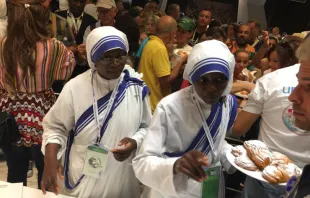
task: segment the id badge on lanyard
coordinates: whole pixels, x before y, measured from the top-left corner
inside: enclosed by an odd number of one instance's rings
[[[121,81],[122,79],[122,74],[121,76],[118,80],[116,85],[108,102],[106,110],[105,115],[102,121],[99,120],[99,114],[97,101],[95,95],[94,86],[93,84],[95,72],[93,72],[92,75],[91,80],[92,84],[93,100],[93,104],[94,118],[96,122],[98,134],[97,139],[92,145],[88,146],[84,163],[83,172],[83,174],[96,178],[101,178],[104,174],[108,158],[109,150],[108,146],[103,145],[101,141],[103,134],[101,131],[103,124],[106,120],[110,112],[113,108],[114,101]]]
[[[219,194],[221,179],[222,170],[221,166],[215,166],[215,161],[217,157],[217,152],[214,145],[210,130],[206,121],[207,120],[198,101],[198,95],[194,97],[193,90],[192,92],[194,101],[198,109],[200,116],[202,120],[204,130],[210,146],[211,148],[211,153],[213,162],[211,166],[212,167],[205,168],[205,172],[207,176],[207,180],[203,181],[202,188],[202,192],[201,197],[204,198],[218,198]]]
[[[102,178],[104,174],[108,158],[108,149],[99,147],[100,146],[92,145],[90,146],[88,146],[84,163],[83,172],[83,174],[94,178]]]

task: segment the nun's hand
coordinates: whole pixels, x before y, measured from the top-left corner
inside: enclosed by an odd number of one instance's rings
[[[121,162],[127,159],[131,154],[137,147],[137,143],[136,140],[126,137],[120,141],[118,145],[121,148],[116,148],[109,150],[113,153],[114,157],[116,160]]]
[[[175,174],[182,173],[199,182],[203,182],[206,178],[207,176],[203,168],[204,165],[205,167],[209,166],[208,159],[208,157],[203,153],[197,150],[193,150],[184,154],[181,158],[176,161],[174,165],[173,170]]]

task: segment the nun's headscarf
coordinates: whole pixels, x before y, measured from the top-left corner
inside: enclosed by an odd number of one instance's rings
[[[86,42],[86,50],[88,63],[91,68],[92,71],[96,71],[95,64],[102,55],[106,52],[115,49],[121,49],[127,52],[128,54],[129,47],[126,35],[122,32],[110,26],[106,26],[104,27],[99,27],[93,30],[88,36]]]
[[[195,45],[188,59],[188,62],[185,69],[184,74],[184,79],[189,81],[192,84],[198,80],[202,76],[208,73],[219,72],[224,74],[229,81],[227,86],[222,95],[223,96],[227,96],[230,92],[232,87],[234,67],[235,67],[235,60],[233,54],[229,50],[227,46],[222,42],[215,40],[206,41]]]

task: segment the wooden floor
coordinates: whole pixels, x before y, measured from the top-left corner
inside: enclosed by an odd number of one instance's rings
[[[0,161],[0,181],[7,181],[7,169],[6,162],[4,161]],[[27,180],[28,187],[35,188],[37,188],[37,171],[35,167],[33,169],[34,172],[32,177]]]

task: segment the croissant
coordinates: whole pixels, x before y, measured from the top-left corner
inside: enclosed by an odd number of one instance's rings
[[[262,173],[263,178],[267,180],[270,183],[279,183],[286,182],[288,181],[290,177],[285,173],[281,170],[279,169],[275,166],[266,166]]]
[[[238,146],[233,147],[231,153],[236,157],[242,156],[247,154],[247,152],[243,146],[242,145],[238,145]]]
[[[271,164],[272,160],[272,155],[264,143],[257,140],[253,140],[249,141],[244,142],[244,146],[250,159],[254,162],[259,169],[263,169],[267,166]]]
[[[254,171],[258,170],[258,168],[251,160],[247,155],[241,155],[243,156],[236,157],[234,161],[237,166],[238,164],[238,166],[247,170]]]
[[[287,175],[288,178],[291,178],[293,176],[299,176],[301,175],[301,171],[295,164],[291,163],[287,164],[284,165],[282,164],[277,167],[282,173]]]
[[[271,164],[272,165],[277,166],[284,165],[292,163],[292,161],[285,155],[278,152],[272,152],[272,156],[273,160]]]

